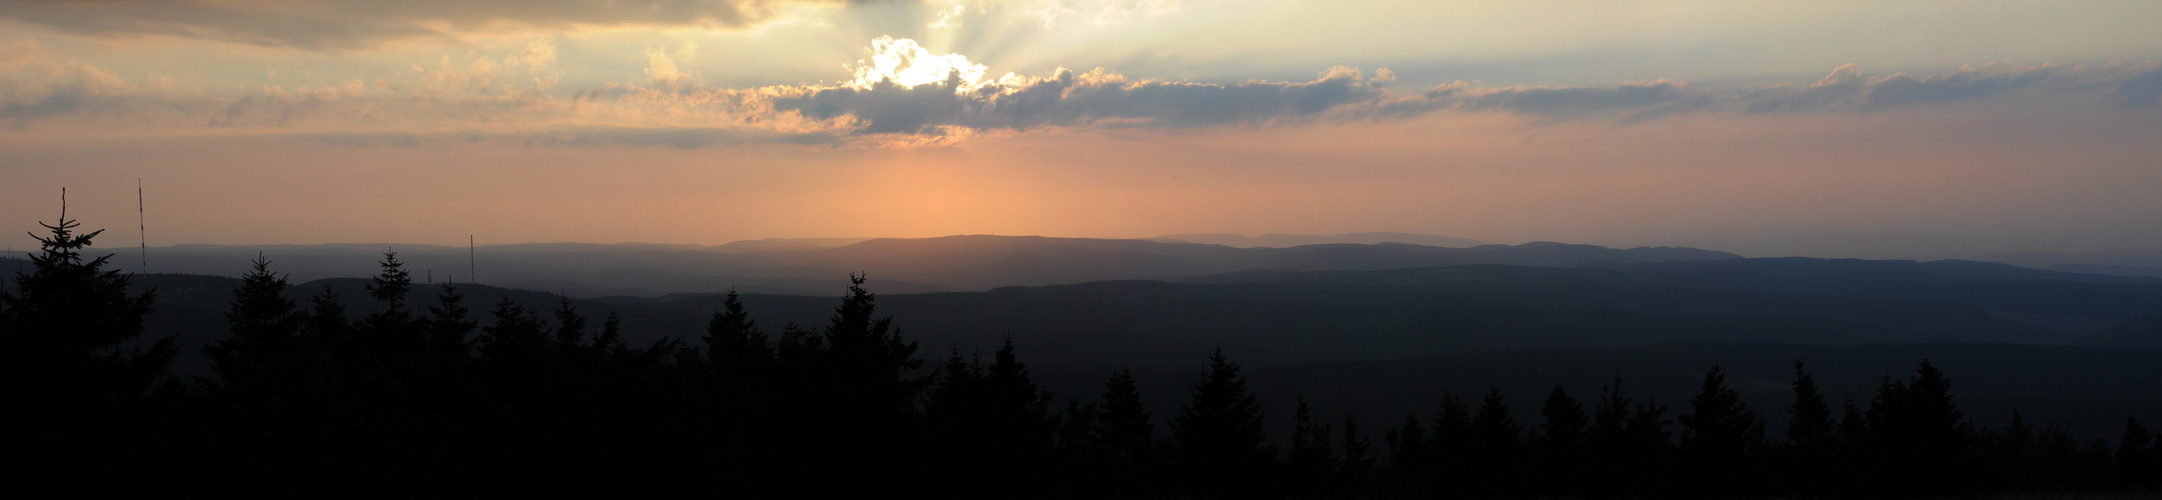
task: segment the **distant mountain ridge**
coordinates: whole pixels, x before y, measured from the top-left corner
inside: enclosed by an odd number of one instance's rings
[[[893,315],[909,337],[934,350],[988,348],[1011,336],[1030,348],[1034,365],[1108,370],[1119,366],[1185,368],[1192,357],[1219,345],[1254,366],[1393,359],[1454,353],[1539,349],[1587,349],[1674,342],[1861,344],[1932,342],[1985,342],[2151,349],[2162,344],[2162,280],[2078,275],[1975,263],[1791,259],[1751,259],[1588,267],[1474,265],[1403,269],[1231,273],[1174,283],[1135,280],[1006,287],[980,292],[896,293],[874,278],[881,313]],[[138,275],[134,286],[160,291],[150,330],[198,346],[222,336],[234,277],[159,274]],[[587,315],[621,312],[626,339],[636,343],[697,336],[720,303],[720,293],[687,293],[662,296],[572,299]],[[746,294],[744,301],[761,325],[817,325],[827,317],[844,286],[837,283],[811,294]],[[553,309],[559,291],[462,285],[470,306],[510,298],[537,310]],[[295,297],[336,287],[354,315],[377,310],[358,277],[296,282]],[[416,297],[432,297],[434,287],[417,284]]]
[[[718,246],[554,243],[481,246],[473,249],[432,245],[379,245],[357,244],[225,246],[183,245],[150,248],[150,272],[237,276],[259,252],[297,280],[370,276],[383,250],[394,249],[420,281],[482,282],[504,287],[559,291],[579,296],[642,295],[735,291],[821,296],[852,273],[868,273],[890,293],[916,293],[1125,280],[1168,280],[1256,270],[1314,271],[1387,269],[1479,264],[1567,267],[1603,262],[1626,263],[1735,259],[1736,254],[1687,248],[1651,247],[1624,249],[1554,243],[1444,247],[1397,243],[1337,244],[1241,248],[1220,245],[1142,240],[965,235],[930,238],[759,240]],[[134,271],[132,262],[116,262],[122,269]]]
[[[1364,232],[1332,235],[1311,235],[1269,234],[1257,237],[1250,237],[1238,234],[1183,234],[1159,236],[1145,239],[1150,241],[1212,244],[1242,248],[1263,247],[1281,248],[1310,245],[1333,244],[1362,244],[1395,243],[1443,247],[1468,247],[1482,245],[1478,241],[1466,238],[1419,234],[1388,232]]]

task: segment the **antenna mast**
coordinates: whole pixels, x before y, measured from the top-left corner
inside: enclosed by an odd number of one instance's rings
[[[477,283],[476,275],[477,277],[477,253],[474,236],[469,234],[469,283]]]
[[[139,248],[142,270],[147,274],[147,235],[142,182],[140,176],[138,179],[138,204],[139,226]]]

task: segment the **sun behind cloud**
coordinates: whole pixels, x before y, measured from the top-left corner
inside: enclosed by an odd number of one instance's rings
[[[981,86],[987,70],[985,65],[973,63],[964,55],[951,53],[942,55],[936,54],[911,39],[882,36],[870,42],[870,56],[849,67],[853,74],[846,86],[859,89],[870,89],[881,83],[889,83],[907,87],[944,82],[958,77],[961,89],[972,90]]]

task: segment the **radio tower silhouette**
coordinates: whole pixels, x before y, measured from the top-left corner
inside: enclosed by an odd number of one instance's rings
[[[142,272],[147,273],[147,235],[142,180],[138,177],[138,205],[139,227],[139,254]]]

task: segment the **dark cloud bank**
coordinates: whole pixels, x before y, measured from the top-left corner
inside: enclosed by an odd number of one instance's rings
[[[982,130],[1019,130],[1064,126],[1122,126],[1194,127],[1293,122],[1322,119],[1357,120],[1404,118],[1446,110],[1513,113],[1560,120],[1611,119],[1627,124],[1676,114],[1704,112],[1753,114],[1825,112],[1861,112],[1979,100],[2021,91],[2104,93],[2114,108],[2154,107],[2162,96],[2162,70],[2152,64],[2087,68],[2061,65],[2024,66],[1992,65],[1929,76],[1905,75],[1869,76],[1853,65],[1842,66],[1815,84],[1730,87],[1699,87],[1668,80],[1607,86],[1534,86],[1486,87],[1460,82],[1413,93],[1393,91],[1353,68],[1336,68],[1309,82],[1249,82],[1229,84],[1129,80],[1100,70],[1082,75],[1062,69],[1050,77],[969,88],[956,76],[943,83],[907,87],[884,82],[869,86],[808,89],[798,95],[773,99],[773,110],[819,120],[854,118],[858,134],[936,134],[950,126]]]

